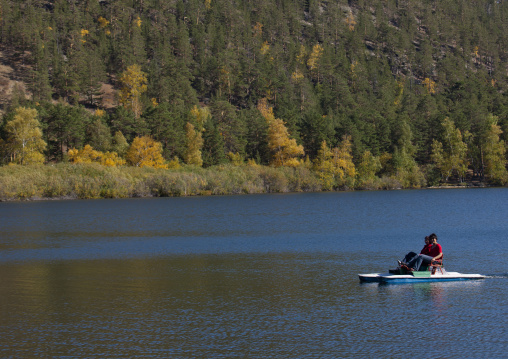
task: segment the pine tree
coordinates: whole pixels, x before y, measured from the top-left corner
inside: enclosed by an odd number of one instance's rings
[[[203,136],[203,148],[202,150],[203,166],[207,167],[224,163],[227,161],[224,149],[224,142],[222,137],[220,133],[215,125],[213,121],[206,121]]]
[[[95,118],[90,124],[87,129],[87,138],[86,142],[97,150],[103,152],[111,150],[112,138],[111,134],[110,129],[103,120],[100,116],[94,116]]]
[[[129,146],[124,136],[121,131],[117,131],[113,137],[112,139],[112,143],[111,147],[113,151],[114,152],[118,153],[121,157],[125,156],[126,153],[129,147]]]
[[[238,116],[236,108],[227,101],[219,100],[215,100],[210,105],[211,122],[212,120],[223,139],[225,153],[231,152],[235,153],[237,152],[243,154],[245,151],[245,124],[241,122]]]
[[[398,141],[398,145],[395,150],[393,155],[393,159],[395,175],[395,179],[399,181],[403,188],[419,188],[425,184],[425,178],[415,159],[416,148],[413,144],[413,136],[409,123],[405,122],[402,125],[402,132]]]
[[[33,95],[33,99],[39,102],[47,101],[50,100],[52,93],[49,76],[48,69],[48,55],[43,42],[38,42],[34,51],[34,57],[33,61],[32,76],[31,88]]]
[[[376,173],[382,169],[381,161],[377,156],[373,156],[371,152],[367,150],[362,155],[359,165],[357,166],[358,186],[361,188],[367,188],[370,186],[372,186],[376,179]]]
[[[44,133],[45,139],[48,144],[48,160],[62,160],[68,148],[75,147],[80,148],[85,144],[86,136],[86,130],[91,120],[89,113],[82,107],[71,106],[60,104],[54,105],[46,103],[40,110],[40,118],[45,130]]]

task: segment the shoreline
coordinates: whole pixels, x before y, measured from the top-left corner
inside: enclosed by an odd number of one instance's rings
[[[107,167],[97,164],[63,164],[35,166],[0,166],[0,202],[94,199],[128,198],[181,197],[276,193],[364,191],[415,189],[448,189],[498,187],[474,181],[458,185],[454,184],[423,187],[405,187],[394,177],[373,178],[362,186],[348,187],[345,183],[341,186],[337,185],[330,189],[324,186],[317,173],[306,167],[282,167],[254,166],[244,165],[240,166],[228,165],[207,168],[189,167],[176,170],[130,167]]]
[[[215,194],[208,191],[199,193],[172,195],[155,195],[149,194],[141,196],[138,195],[125,197],[79,197],[76,195],[71,195],[47,197],[36,196],[24,198],[0,199],[0,203],[27,202],[59,201],[82,200],[97,200],[120,199],[138,199],[159,198],[182,197],[192,197],[223,196],[241,196],[255,194],[286,194],[309,193],[351,192],[360,191],[360,192],[377,191],[390,191],[413,190],[428,190],[451,189],[469,189],[492,188],[502,188],[505,186],[491,186],[483,184],[485,185],[468,185],[460,186],[456,185],[452,186],[434,186],[418,188],[402,188],[380,189],[353,189],[331,190],[319,190],[315,191],[311,190],[307,191],[267,192],[235,193],[229,193]]]

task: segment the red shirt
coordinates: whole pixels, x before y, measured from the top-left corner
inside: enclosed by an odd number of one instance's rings
[[[428,255],[432,257],[435,257],[442,253],[442,248],[440,244],[436,243],[434,247],[433,245],[430,249],[429,247],[429,251]]]
[[[421,251],[420,254],[429,255],[431,247],[432,247],[432,244],[426,244]]]

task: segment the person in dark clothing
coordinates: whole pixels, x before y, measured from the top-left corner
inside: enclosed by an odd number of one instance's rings
[[[430,264],[434,261],[442,258],[443,254],[441,245],[437,243],[437,235],[433,233],[426,238],[426,244],[419,255],[414,255],[414,251],[409,253],[405,257],[403,261],[398,261],[399,267],[411,271],[418,271],[422,265],[426,265]],[[409,255],[413,253],[413,257]]]
[[[403,262],[405,264],[410,262],[414,257],[418,256],[418,254],[412,251],[408,253],[407,253],[401,261],[398,261],[400,267]],[[420,253],[421,254],[423,254],[428,255],[432,244],[430,241],[429,236],[425,236],[425,244]]]

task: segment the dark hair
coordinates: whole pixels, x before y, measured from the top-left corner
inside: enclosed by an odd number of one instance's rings
[[[437,235],[433,233],[429,235],[429,239],[432,241],[435,239],[437,242]]]

